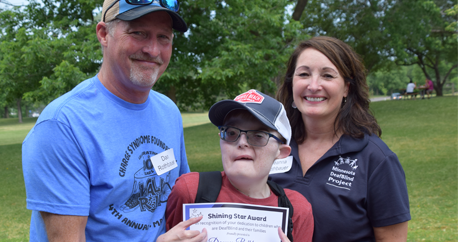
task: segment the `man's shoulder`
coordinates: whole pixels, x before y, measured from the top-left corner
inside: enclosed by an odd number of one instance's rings
[[[73,99],[78,96],[83,92],[84,92],[89,89],[95,84],[93,80],[96,77],[94,77],[85,80],[77,85],[73,89],[59,97],[50,102],[43,111],[40,115],[39,121],[40,120],[47,119],[51,119],[55,117],[60,112],[61,112],[63,107],[70,104]]]
[[[152,100],[159,101],[169,104],[174,105],[176,106],[174,102],[167,96],[161,93],[154,90],[150,90],[149,96]]]
[[[170,111],[174,111],[179,112],[179,110],[176,104],[167,96],[163,94],[153,90],[151,90],[149,94],[149,100],[153,103],[151,104],[155,105],[159,107],[167,108],[169,112]]]

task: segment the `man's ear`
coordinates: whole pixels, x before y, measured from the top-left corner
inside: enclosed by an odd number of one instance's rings
[[[279,155],[275,158],[277,159],[281,159],[285,158],[289,156],[291,152],[291,148],[290,146],[285,144],[281,144],[279,147]]]
[[[105,47],[109,44],[106,42],[108,42],[107,38],[109,34],[108,35],[108,30],[105,22],[99,22],[96,27],[96,34],[99,41],[103,47]]]

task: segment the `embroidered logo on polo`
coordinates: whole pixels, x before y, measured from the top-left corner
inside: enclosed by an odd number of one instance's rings
[[[339,155],[339,160],[335,161],[326,184],[342,189],[350,190],[355,176],[356,172],[355,172],[358,167],[357,163],[357,159],[350,159],[350,157],[344,158]]]
[[[151,224],[145,224],[134,219],[143,216],[147,218],[160,206],[164,206],[171,191],[170,181],[171,177],[170,171],[166,172],[162,175],[158,175],[157,172],[150,159],[152,157],[165,150],[169,150],[169,147],[159,139],[150,135],[145,135],[137,138],[126,147],[119,170],[119,178],[132,178],[127,175],[133,173],[127,173],[128,169],[137,169],[133,176],[133,181],[131,193],[125,195],[125,198],[121,198],[121,205],[111,204],[108,209],[112,215],[125,225],[138,230],[147,230],[153,227],[159,227],[164,221],[163,217]],[[143,144],[152,144],[159,148],[157,152],[145,150],[141,148]],[[150,214],[138,216],[138,213],[145,213]]]

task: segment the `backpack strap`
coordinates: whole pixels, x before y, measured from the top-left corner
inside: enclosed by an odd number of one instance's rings
[[[195,200],[195,203],[200,203],[215,202],[218,196],[221,189],[222,183],[222,179],[221,172],[219,171],[213,171],[209,172],[199,172],[199,181],[198,188]]]
[[[284,207],[289,208],[288,219],[288,221],[287,236],[290,241],[293,242],[293,235],[292,237],[293,225],[292,218],[294,211],[293,207],[290,201],[286,195],[283,188],[279,185],[271,180],[268,180],[267,182],[270,188],[274,194],[278,196],[278,206],[280,207]]]

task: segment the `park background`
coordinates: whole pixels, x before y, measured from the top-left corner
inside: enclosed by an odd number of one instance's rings
[[[412,217],[409,227],[409,241],[458,241],[457,111],[458,105],[454,90],[458,81],[458,4],[453,0],[254,0],[247,1],[232,0],[189,0],[180,2],[180,12],[190,28],[186,33],[175,33],[173,54],[170,65],[153,89],[170,97],[184,113],[186,147],[192,171],[221,170],[216,129],[209,124],[205,113],[214,102],[234,96],[248,89],[255,88],[273,96],[282,80],[288,58],[294,48],[300,41],[319,35],[333,36],[351,45],[361,57],[367,69],[371,97],[386,96],[404,89],[410,80],[420,85],[428,78],[433,80],[435,89],[432,99],[384,101],[371,103],[371,107],[383,130],[382,138],[398,156],[406,172]],[[102,0],[0,0],[0,185],[0,241],[28,241],[30,211],[25,209],[25,190],[23,182],[21,162],[21,143],[41,111],[50,101],[68,91],[82,81],[96,74],[102,62],[102,53],[95,35],[95,26],[100,19]]]

